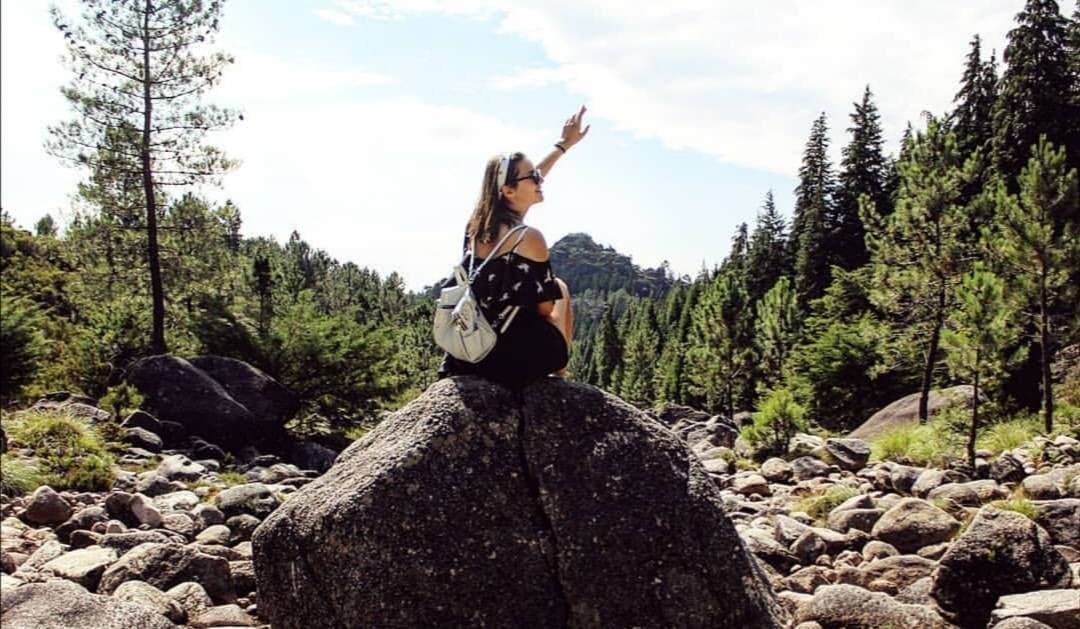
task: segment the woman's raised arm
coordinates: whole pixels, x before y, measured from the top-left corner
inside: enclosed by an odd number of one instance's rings
[[[582,129],[582,120],[587,108],[583,105],[579,111],[567,119],[563,126],[560,141],[556,143],[555,148],[536,166],[546,178],[557,160],[569,149],[583,139],[588,132],[591,125],[587,125]]]

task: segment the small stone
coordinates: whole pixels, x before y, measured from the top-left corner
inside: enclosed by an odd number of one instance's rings
[[[54,526],[64,522],[73,514],[73,509],[57,492],[46,484],[37,488],[31,495],[26,508],[22,515],[23,519],[30,523],[39,525]]]

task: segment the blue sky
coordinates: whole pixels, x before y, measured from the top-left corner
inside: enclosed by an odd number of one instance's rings
[[[982,35],[984,51],[1001,50],[1022,1],[785,2],[548,2],[541,6],[508,1],[229,0],[217,45],[237,57],[210,101],[242,109],[245,121],[213,138],[243,164],[208,195],[238,203],[247,235],[269,235],[284,241],[292,230],[340,260],[402,274],[411,288],[420,288],[446,273],[457,255],[462,228],[479,190],[485,159],[498,151],[523,150],[539,160],[557,138],[563,120],[584,102],[591,134],[559,162],[545,186],[546,201],[529,212],[528,222],[544,231],[550,244],[569,232],[584,231],[651,267],[667,259],[677,273],[691,274],[721,261],[737,223],[752,222],[766,192],[772,188],[781,212],[790,213],[799,159],[813,119],[823,110],[829,118],[836,163],[853,103],[869,83],[882,114],[888,151],[894,151],[904,125],[925,110],[941,112],[951,104],[972,34]],[[27,228],[48,211],[64,222],[80,173],[63,168],[42,150],[46,126],[70,116],[57,90],[69,74],[59,63],[61,40],[50,24],[45,0],[5,0],[0,6],[0,204]]]

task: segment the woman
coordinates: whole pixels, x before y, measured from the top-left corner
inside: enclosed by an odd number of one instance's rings
[[[564,123],[560,140],[543,160],[536,166],[521,152],[493,157],[487,164],[479,199],[466,227],[464,267],[468,268],[470,250],[475,253],[476,266],[491,258],[472,283],[473,291],[487,319],[496,330],[501,330],[509,320],[509,325],[499,335],[497,345],[486,358],[476,364],[458,360],[447,353],[438,376],[477,375],[517,390],[537,379],[549,374],[565,377],[573,333],[573,320],[568,287],[551,269],[546,241],[540,231],[531,227],[520,229],[497,250],[493,250],[506,233],[523,223],[530,208],[543,200],[542,183],[557,160],[588,134],[589,126],[582,129],[582,119],[586,111],[584,106]]]

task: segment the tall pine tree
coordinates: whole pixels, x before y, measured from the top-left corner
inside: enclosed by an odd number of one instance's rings
[[[891,204],[886,191],[887,162],[883,153],[883,142],[879,116],[868,85],[861,102],[854,105],[855,109],[851,116],[851,126],[847,130],[851,135],[851,142],[842,149],[841,171],[839,176],[833,232],[829,248],[834,252],[835,264],[849,271],[867,263],[868,257],[865,244],[865,230],[859,214],[859,198],[866,194],[882,214],[890,214]]]
[[[1031,149],[1043,134],[1057,146],[1080,147],[1076,121],[1080,116],[1080,111],[1073,97],[1076,92],[1076,82],[1067,54],[1067,23],[1054,0],[1027,0],[1024,9],[1016,16],[1017,26],[1008,33],[1008,41],[1004,54],[1005,68],[993,114],[993,154],[996,170],[1004,177],[1009,190],[1014,192],[1019,188],[1016,179],[1027,162]],[[1080,150],[1072,150],[1067,157],[1070,168],[1080,167]]]
[[[798,174],[800,181],[795,191],[796,199],[791,236],[793,249],[795,285],[801,308],[805,311],[810,301],[822,295],[829,281],[830,267],[830,248],[828,240],[832,221],[832,198],[834,183],[830,164],[827,153],[828,143],[826,116],[824,112],[813,122],[810,136],[804,151],[803,162]]]
[[[997,94],[997,78],[996,61],[992,52],[988,61],[983,61],[981,55],[981,38],[976,34],[971,41],[960,88],[954,98],[955,108],[950,116],[950,122],[957,137],[958,148],[964,156],[971,155],[977,148],[989,153],[993,133],[993,109]]]
[[[792,267],[790,263],[785,222],[782,216],[777,211],[771,189],[766,195],[764,202],[758,214],[755,227],[750,238],[747,266],[747,290],[751,304],[756,304],[781,276],[790,275]]]

